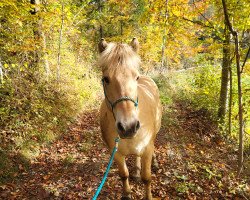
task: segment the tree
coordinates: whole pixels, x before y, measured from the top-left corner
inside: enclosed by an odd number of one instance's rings
[[[30,13],[35,16],[33,20],[33,26],[34,40],[39,42],[41,37],[40,23],[38,22],[40,21],[38,16],[36,16],[39,10],[39,6],[40,2],[39,0],[30,0],[30,2],[33,6],[32,11],[31,9]],[[38,47],[35,46],[35,48],[33,54],[33,60],[31,64],[33,68],[38,69],[38,67],[40,59],[40,55]]]
[[[225,1],[226,0],[222,0],[223,10],[226,23],[230,31],[234,38],[235,46],[235,59],[237,71],[237,75],[238,95],[238,101],[239,121],[239,140],[238,159],[238,175],[241,173],[243,165],[243,154],[244,148],[243,137],[244,133],[243,124],[243,110],[242,99],[241,72],[240,61],[239,44],[238,33],[234,28],[231,23],[229,19],[229,13],[228,15],[227,5]]]
[[[60,73],[61,57],[61,50],[62,42],[62,38],[64,23],[64,2],[61,2],[61,22],[59,34],[58,49],[57,64],[57,81],[59,81],[60,77]]]
[[[4,83],[3,82],[3,68],[1,60],[1,57],[0,60],[0,84]]]
[[[220,94],[219,105],[218,114],[219,122],[223,124],[226,112],[227,107],[228,87],[229,77],[230,59],[230,34],[228,26],[226,22],[225,23],[224,32],[223,51],[222,71],[221,74],[221,85]]]

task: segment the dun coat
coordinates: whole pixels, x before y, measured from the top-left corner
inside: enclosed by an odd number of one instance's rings
[[[114,147],[117,136],[121,137],[115,157],[115,161],[119,169],[119,174],[123,183],[123,190],[122,199],[131,199],[131,189],[129,185],[129,172],[125,160],[126,155],[136,155],[136,172],[133,176],[138,179],[141,177],[141,179],[145,185],[145,199],[152,199],[151,188],[151,163],[154,156],[154,142],[161,125],[162,109],[160,101],[158,88],[152,79],[146,76],[139,74],[140,59],[137,53],[139,48],[139,44],[137,39],[133,38],[131,45],[123,44],[107,43],[103,38],[99,44],[100,57],[99,64],[102,70],[103,78],[103,85],[105,97],[100,110],[101,115],[100,120],[101,130],[104,141],[111,151]]]

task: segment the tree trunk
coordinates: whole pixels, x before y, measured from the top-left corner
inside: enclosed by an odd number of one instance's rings
[[[101,24],[99,29],[100,37],[101,38],[103,38],[103,28]]]
[[[229,77],[230,86],[229,89],[230,87],[229,94],[229,108],[228,123],[228,132],[229,136],[231,135],[232,119],[232,107],[233,93],[232,89],[233,85],[232,80],[232,69],[230,65],[229,71],[229,75],[230,79]]]
[[[35,5],[34,8],[29,12],[34,15],[35,14],[39,11],[39,7],[38,6],[36,6],[40,4],[40,0],[30,0],[30,3],[33,5]]]
[[[120,24],[120,34],[122,37],[123,33],[123,21],[121,19]]]
[[[57,71],[57,81],[59,81],[60,77],[60,73],[61,57],[61,53],[62,37],[63,30],[64,20],[64,4],[62,1],[61,12],[61,24],[59,36],[58,52]]]
[[[39,51],[39,47],[36,47],[40,45],[34,45],[34,50],[33,52],[31,64],[32,68],[37,69],[39,64],[40,58]],[[39,41],[41,37],[40,27],[39,22],[39,20],[35,20],[33,23],[33,27],[34,39],[35,42]],[[39,0],[30,0],[30,3],[35,6],[34,7],[30,12],[32,15],[36,15],[39,10],[39,6],[40,2]]]
[[[162,44],[161,59],[161,68],[163,69],[165,65],[165,51],[166,37],[166,30],[164,30]]]
[[[238,101],[239,119],[239,143],[238,162],[238,174],[239,176],[241,172],[243,167],[243,158],[244,144],[243,137],[244,133],[243,124],[243,113],[242,96],[241,77],[240,60],[239,47],[238,34],[236,31],[234,33],[235,41],[236,63],[237,69],[238,93]]]
[[[101,21],[100,24],[99,30],[100,38],[100,39],[104,37],[103,32],[103,26],[101,25]],[[98,0],[98,12],[101,13],[102,11],[102,0]]]
[[[43,29],[43,24],[42,19],[37,19],[39,20],[34,23],[34,33],[35,41],[39,41],[41,45],[41,50],[40,48],[36,48],[36,49],[34,52],[33,64],[36,66],[38,66],[40,62],[40,59],[43,63],[45,72],[45,76],[48,81],[49,73],[50,75],[50,70],[48,60],[48,55],[46,51],[47,48],[46,39]],[[30,11],[32,15],[36,15],[39,11],[39,7],[40,1],[38,0],[31,0],[30,3],[36,6]]]
[[[166,33],[166,29],[168,17],[168,0],[166,0],[165,4],[166,4],[165,19],[164,25],[164,29],[162,41],[162,45],[161,58],[161,65],[162,71],[165,66],[166,62],[165,51],[165,47],[167,38]]]
[[[248,58],[250,54],[250,45],[249,47],[245,57],[244,61],[241,68],[241,73],[243,73],[244,67]]]
[[[1,60],[1,57],[0,59],[0,84],[3,84],[3,68]]]
[[[43,31],[42,31],[41,35],[42,39],[42,48],[43,58],[43,62],[45,73],[46,80],[48,80],[50,73],[50,69],[48,60],[47,45],[46,41],[46,37]]]
[[[221,71],[221,82],[220,97],[219,101],[218,118],[220,123],[224,123],[224,120],[226,112],[226,108],[228,92],[229,71],[230,65],[230,33],[227,25],[225,23],[224,35],[223,50],[222,73]]]

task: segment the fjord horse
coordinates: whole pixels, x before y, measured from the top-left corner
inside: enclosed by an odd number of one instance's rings
[[[159,92],[157,86],[151,78],[139,74],[140,59],[137,53],[139,48],[139,44],[137,39],[133,38],[131,44],[107,43],[103,38],[99,44],[99,51],[100,53],[99,64],[102,70],[102,79],[105,98],[101,106],[100,113],[100,122],[103,139],[111,151],[115,145],[115,138],[120,137],[118,148],[114,159],[118,166],[120,176],[123,183],[123,190],[122,199],[131,199],[131,189],[129,183],[129,172],[125,160],[126,155],[136,155],[136,172],[134,176],[142,180],[145,186],[145,199],[152,199],[151,188],[151,162],[155,160],[154,151],[154,142],[161,125],[162,108],[159,98]]]

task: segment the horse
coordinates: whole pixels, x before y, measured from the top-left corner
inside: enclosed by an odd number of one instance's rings
[[[119,175],[121,178],[123,185],[122,199],[131,199],[131,189],[129,183],[129,172],[126,164],[125,157],[129,155],[136,155],[134,178],[143,180],[145,190],[144,199],[152,200],[151,185],[151,162],[157,164],[156,158],[154,152],[154,142],[161,125],[162,109],[157,86],[152,79],[139,73],[139,67],[141,63],[138,53],[139,47],[139,41],[134,37],[129,45],[124,43],[107,43],[103,37],[98,45],[100,55],[98,64],[102,71],[102,80],[105,97],[101,105],[100,112],[100,123],[102,138],[111,151],[115,145],[115,138],[119,137],[120,139],[117,152],[116,153],[114,159],[118,167]]]

